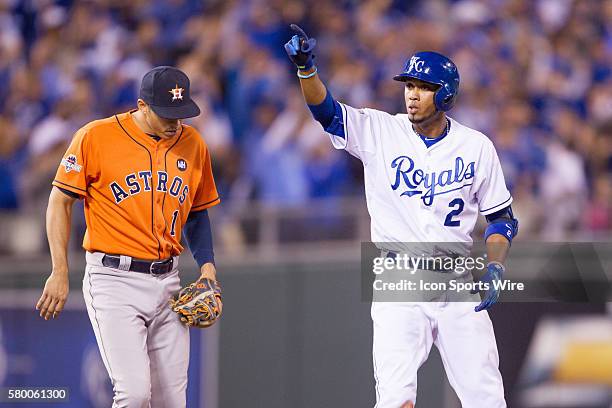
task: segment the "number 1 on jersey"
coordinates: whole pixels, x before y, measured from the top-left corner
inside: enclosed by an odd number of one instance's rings
[[[171,229],[170,234],[171,236],[175,236],[175,231],[176,221],[178,217],[179,211],[177,210],[175,210],[172,215]]]
[[[444,226],[450,226],[455,227],[460,225],[460,220],[453,220],[452,217],[459,215],[463,211],[464,207],[464,201],[460,198],[456,198],[449,203],[449,207],[452,208],[457,207],[448,213],[445,219]]]

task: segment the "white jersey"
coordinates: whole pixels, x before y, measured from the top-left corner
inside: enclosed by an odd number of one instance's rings
[[[373,109],[356,109],[341,103],[343,114],[344,138],[330,134],[334,148],[345,150],[362,161],[364,167],[365,189],[368,211],[371,218],[371,240],[376,243],[385,242],[445,242],[472,243],[471,235],[479,213],[486,215],[507,207],[513,200],[506,186],[500,162],[492,142],[483,134],[449,118],[451,124],[449,133],[442,139],[428,148],[420,137],[413,129],[406,113],[393,115]],[[384,249],[395,249],[391,246]]]

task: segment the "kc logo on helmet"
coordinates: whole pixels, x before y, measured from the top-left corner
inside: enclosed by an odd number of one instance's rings
[[[70,154],[65,158],[61,160],[61,166],[62,164],[65,168],[66,173],[69,173],[70,171],[74,171],[78,173],[81,172],[82,166],[78,164],[77,163],[77,159],[75,155],[74,154]]]
[[[184,89],[177,86],[179,85],[177,83],[174,88],[169,91],[172,95],[172,101],[179,100],[183,100],[183,93]]]
[[[419,73],[423,71],[423,66],[425,61],[419,59],[421,58],[414,56],[412,57],[411,57],[407,71],[408,72],[412,72],[414,68],[414,70]]]

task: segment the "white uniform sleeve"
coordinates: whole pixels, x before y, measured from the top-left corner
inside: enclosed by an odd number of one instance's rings
[[[374,156],[376,151],[376,138],[374,132],[377,120],[377,111],[370,109],[357,109],[343,103],[339,103],[342,110],[344,137],[328,133],[331,139],[332,145],[337,149],[344,149],[352,155],[358,158],[365,164],[371,156]]]
[[[512,203],[512,197],[506,186],[501,164],[496,151],[492,143],[487,139],[482,153],[480,166],[482,166],[477,172],[479,179],[479,186],[476,193],[480,211],[484,215],[491,214],[504,208]]]

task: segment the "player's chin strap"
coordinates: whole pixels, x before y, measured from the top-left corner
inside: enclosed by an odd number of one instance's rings
[[[485,231],[484,237],[485,242],[489,236],[493,234],[500,234],[507,238],[510,243],[511,244],[514,237],[518,236],[519,226],[518,218],[517,220],[514,216],[510,205],[501,210],[486,216],[486,218],[489,224]]]

